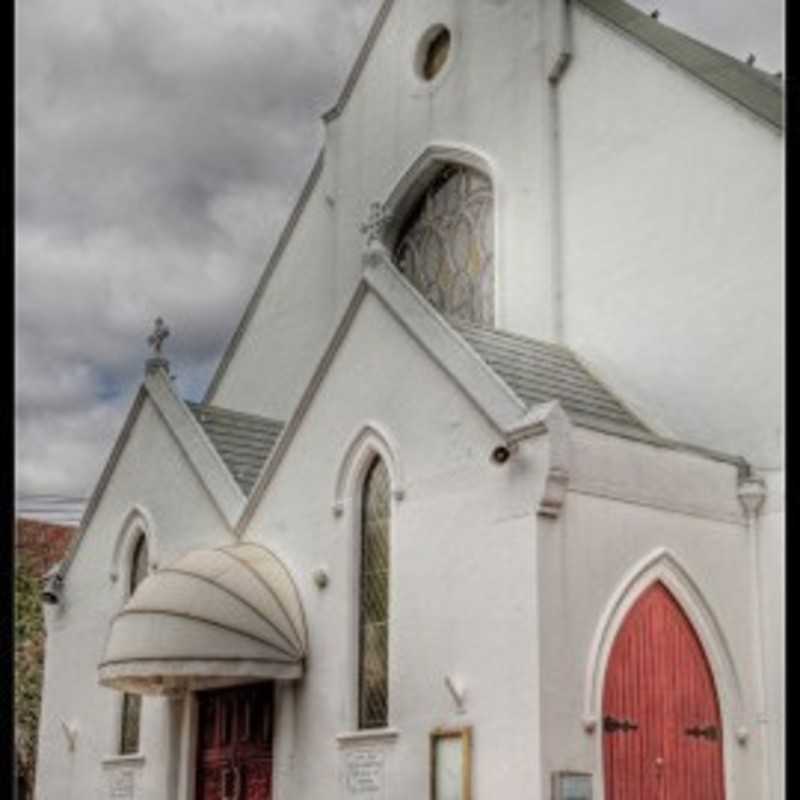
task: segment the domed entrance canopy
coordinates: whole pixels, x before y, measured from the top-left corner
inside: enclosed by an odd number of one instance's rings
[[[121,612],[114,618],[99,672],[99,683],[104,686],[136,694],[164,694],[187,689],[204,689],[251,681],[301,678],[307,649],[307,631],[299,593],[286,567],[270,550],[255,544],[250,543],[193,551],[144,580]]]

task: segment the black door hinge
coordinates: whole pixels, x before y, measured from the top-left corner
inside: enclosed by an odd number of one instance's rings
[[[719,732],[715,725],[710,725],[704,728],[697,726],[685,730],[685,734],[697,738],[705,738],[711,741],[717,741],[719,737]]]
[[[619,720],[615,719],[610,716],[606,716],[603,720],[603,728],[604,732],[609,733],[621,732],[625,733],[630,731],[637,730],[639,726],[635,723],[628,720]]]

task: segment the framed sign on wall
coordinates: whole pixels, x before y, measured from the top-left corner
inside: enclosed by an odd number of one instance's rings
[[[436,729],[431,734],[431,800],[471,800],[471,765],[472,729],[468,727],[454,729]]]
[[[553,800],[592,800],[592,775],[588,773],[562,772],[558,772],[553,775]]]

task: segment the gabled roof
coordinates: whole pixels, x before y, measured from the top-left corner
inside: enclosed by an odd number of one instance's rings
[[[273,448],[284,426],[282,422],[255,415],[243,413],[215,406],[186,402],[188,407],[200,424],[244,494],[249,495],[254,483]]]
[[[246,497],[208,435],[186,404],[178,395],[166,370],[161,368],[147,371],[144,383],[140,387],[120,433],[85,509],[77,533],[74,537],[64,559],[58,567],[57,574],[63,581],[79,549],[147,400],[151,401],[165,425],[229,528],[232,528],[246,502]]]
[[[395,319],[446,373],[490,424],[502,435],[513,435],[540,412],[546,416],[553,406],[561,406],[575,425],[648,443],[660,447],[694,452],[709,458],[742,465],[742,459],[663,438],[651,430],[568,349],[560,345],[541,342],[514,334],[459,323],[444,317],[423,297],[393,265],[387,252],[380,249],[365,254],[366,269],[304,392],[265,463],[236,526],[237,535],[242,535],[279,466],[350,329],[367,294],[372,293]]]
[[[365,253],[366,269],[293,414],[285,425],[278,421],[213,406],[183,402],[175,392],[168,374],[160,369],[147,374],[85,512],[77,535],[57,573],[64,579],[147,398],[151,400],[229,528],[236,535],[241,536],[292,441],[368,293],[372,293],[414,340],[423,348],[500,434],[512,437],[524,430],[549,431],[562,418],[576,425],[643,441],[659,447],[689,451],[747,469],[743,459],[663,438],[654,433],[597,379],[567,347],[446,319],[399,273],[385,249]]]
[[[450,324],[492,369],[527,406],[558,400],[576,424],[616,433],[628,432],[638,436],[655,436],[653,432],[637,417],[599,380],[587,369],[567,347],[554,343],[540,341],[503,331],[481,327],[450,319]]]
[[[579,3],[616,28],[631,36],[757,115],[778,128],[783,128],[783,84],[779,78],[692,38],[635,8],[623,0],[578,0]]]
[[[654,19],[622,0],[575,0],[613,26],[654,50],[778,128],[783,128],[783,84],[781,80],[759,69],[740,62],[731,56],[702,43]],[[271,277],[322,174],[325,152],[323,148],[318,155],[295,205],[239,322],[213,375],[204,397],[204,403],[212,399],[259,305]],[[333,107],[322,115],[326,123],[335,120],[343,112],[368,61],[375,44],[397,0],[383,0],[339,96]]]

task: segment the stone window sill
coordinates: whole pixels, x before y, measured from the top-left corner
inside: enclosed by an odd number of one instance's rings
[[[143,766],[145,762],[145,756],[140,753],[134,753],[136,754],[115,755],[104,757],[101,762],[103,766]]]
[[[368,729],[349,732],[345,732],[337,734],[336,739],[340,745],[356,744],[374,742],[392,742],[398,738],[400,731],[395,728],[377,728],[375,729]]]

